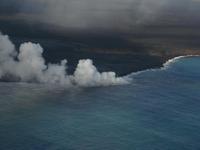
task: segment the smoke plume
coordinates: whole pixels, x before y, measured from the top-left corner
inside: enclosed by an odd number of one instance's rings
[[[66,71],[67,69],[67,60],[63,60],[57,64],[50,64],[52,63],[46,64],[46,63],[42,55],[43,49],[40,44],[36,44],[29,42],[21,44],[19,48],[19,52],[16,51],[13,43],[12,43],[7,35],[2,35],[0,32],[0,79],[3,80],[13,81],[30,82],[35,82],[51,84],[56,84],[66,86],[74,86],[72,85],[85,87],[96,86],[105,86],[123,84],[127,84],[130,79],[123,77],[116,77],[116,74],[113,72],[106,72],[100,73],[97,69],[93,64],[92,60],[88,59],[83,60],[79,60],[77,67],[73,75],[68,75]]]

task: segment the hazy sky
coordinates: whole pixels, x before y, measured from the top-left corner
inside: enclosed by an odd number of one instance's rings
[[[0,16],[4,18],[8,17],[13,18],[22,18],[28,21],[39,22],[60,26],[70,29],[90,30],[91,29],[102,29],[115,30],[130,31],[134,28],[138,26],[152,24],[170,25],[197,24],[198,22],[200,10],[200,0],[0,0]]]

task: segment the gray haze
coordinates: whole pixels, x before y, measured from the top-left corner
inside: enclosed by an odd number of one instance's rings
[[[115,30],[124,31],[128,32],[139,26],[151,24],[167,24],[171,25],[178,24],[196,24],[198,21],[198,15],[200,12],[200,0],[1,0],[0,5],[1,11],[1,16],[5,17],[18,18],[23,19],[28,21],[39,22],[59,26],[68,29],[86,30],[95,29]]]

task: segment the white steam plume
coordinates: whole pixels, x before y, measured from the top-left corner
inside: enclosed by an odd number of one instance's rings
[[[19,50],[19,54],[15,49],[15,47],[7,35],[2,35],[0,32],[0,79],[2,80],[6,78],[6,80],[12,81],[33,82],[56,84],[67,86],[74,86],[72,85],[79,86],[87,87],[94,86],[105,86],[123,84],[127,84],[130,79],[123,77],[116,77],[116,74],[113,72],[106,72],[100,73],[93,64],[92,60],[88,59],[84,60],[80,60],[74,73],[74,75],[68,75],[66,71],[67,69],[67,60],[63,60],[58,64],[52,64],[50,63],[46,66],[45,61],[42,55],[43,49],[39,44],[35,44],[30,42],[21,44]]]

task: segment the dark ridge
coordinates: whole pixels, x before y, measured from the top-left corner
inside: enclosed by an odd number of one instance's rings
[[[106,32],[98,31],[73,31],[75,30],[69,31],[62,29],[58,29],[54,26],[48,26],[41,24],[28,23],[24,21],[13,21],[0,19],[0,29],[4,34],[8,34],[16,46],[18,48],[21,43],[31,41],[29,42],[40,43],[44,50],[44,57],[47,62],[57,63],[66,58],[68,61],[68,70],[69,74],[72,74],[79,60],[88,58],[93,60],[99,71],[114,71],[119,75],[125,75],[137,71],[139,71],[151,68],[161,67],[164,62],[176,56],[184,55],[199,54],[200,42],[199,44],[200,33],[196,26],[193,31],[192,26],[188,32],[187,26],[180,29],[176,26],[145,26],[140,28],[137,32],[133,33]]]

